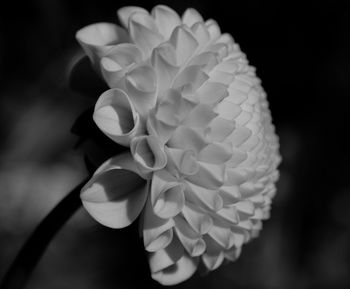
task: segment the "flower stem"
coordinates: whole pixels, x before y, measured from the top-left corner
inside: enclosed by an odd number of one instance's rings
[[[0,289],[19,289],[24,288],[26,282],[52,239],[55,235],[66,222],[81,206],[80,193],[81,188],[83,187],[88,180],[88,178],[83,181],[64,197],[42,221],[37,227],[21,249],[5,276],[0,286]]]

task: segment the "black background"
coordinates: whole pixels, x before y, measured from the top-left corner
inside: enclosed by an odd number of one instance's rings
[[[350,288],[350,216],[349,151],[350,31],[350,1],[344,1],[174,1],[57,1],[34,0],[12,2],[0,7],[0,251],[0,277],[34,226],[81,177],[84,173],[80,155],[72,147],[76,139],[68,132],[75,118],[89,104],[83,97],[70,91],[67,86],[68,69],[81,51],[74,38],[76,31],[86,25],[100,21],[116,21],[116,10],[120,7],[133,4],[149,9],[160,3],[168,5],[181,14],[187,7],[195,7],[204,17],[216,19],[223,32],[229,32],[247,55],[251,64],[255,66],[267,93],[275,125],[280,138],[282,155],[281,176],[271,218],[266,224],[260,238],[245,247],[239,260],[203,277],[197,275],[177,288]],[[28,288],[140,288],[138,286],[159,287],[150,279],[141,241],[137,237],[137,225],[118,231],[101,228],[81,210],[54,241],[28,284]]]

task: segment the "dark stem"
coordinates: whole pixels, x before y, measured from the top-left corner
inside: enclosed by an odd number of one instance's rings
[[[85,179],[76,187],[61,200],[37,227],[21,249],[5,276],[0,286],[0,289],[19,289],[24,288],[26,282],[52,239],[59,230],[80,207],[81,206],[80,193],[81,189],[89,179]]]

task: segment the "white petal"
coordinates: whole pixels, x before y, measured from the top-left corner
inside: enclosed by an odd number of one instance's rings
[[[204,138],[195,130],[188,127],[183,126],[179,126],[172,136],[168,143],[168,146],[171,147],[186,150],[191,150],[195,152],[196,154],[200,152],[207,144]]]
[[[195,231],[194,231],[183,217],[176,216],[175,221],[175,230],[179,239],[185,248],[189,255],[193,257],[201,255],[204,251],[206,247],[204,240],[200,237],[202,236]]]
[[[206,73],[208,73],[217,65],[218,61],[215,53],[211,52],[203,52],[193,57],[190,61],[188,65],[190,66],[193,65],[197,65],[201,66],[201,69]]]
[[[226,227],[219,224],[215,224],[217,223],[215,221],[208,234],[214,240],[221,246],[226,249],[228,249],[234,245],[234,237],[229,227],[228,226]]]
[[[191,57],[198,46],[198,43],[189,30],[182,26],[177,26],[171,35],[170,42],[175,48],[177,59],[177,65],[180,66],[184,65],[189,58]]]
[[[228,167],[234,168],[238,166],[240,164],[245,160],[247,159],[247,153],[236,148],[233,148],[233,151],[231,159],[227,162]]]
[[[244,102],[248,97],[248,95],[235,87],[233,84],[234,82],[229,86],[228,90],[229,94],[229,95],[227,98],[227,100],[231,102],[239,105],[240,104]]]
[[[140,166],[140,170],[147,172],[153,171],[161,169],[165,166],[167,162],[167,158],[164,149],[159,142],[158,139],[153,136],[140,136],[135,138],[131,141],[130,148],[131,152],[135,160]]]
[[[228,166],[226,170],[225,185],[229,186],[236,185],[240,185],[245,182],[249,179],[249,174],[246,170],[239,168],[230,168]]]
[[[183,124],[184,124],[190,127],[197,127],[202,128],[207,126],[217,115],[210,106],[209,106],[205,104],[198,104],[198,105],[194,107],[194,108],[183,122]]]
[[[184,184],[180,183],[172,176],[165,170],[161,170],[153,173],[152,183],[151,188],[151,199],[154,211],[159,217],[166,219],[171,218],[175,216],[181,211],[183,207],[185,202],[184,195]]]
[[[209,74],[208,74],[210,78],[210,81],[215,82],[221,83],[227,86],[227,87],[231,84],[235,77],[235,75],[234,74],[221,71],[214,69],[212,70],[211,70]]]
[[[210,190],[202,186],[197,185],[188,181],[185,183],[188,185],[189,193],[186,195],[191,198],[190,193],[193,197],[194,196],[209,208],[212,210],[217,211],[221,209],[223,205],[223,201],[216,190]]]
[[[189,27],[190,27],[197,22],[203,22],[203,19],[199,12],[193,8],[187,8],[182,17],[182,22],[188,26]]]
[[[163,219],[158,217],[154,212],[151,201],[149,197],[144,211],[143,218],[143,238],[145,249],[150,252],[155,252],[164,248],[168,246],[173,240],[173,231],[174,221],[171,219]]]
[[[170,88],[172,82],[175,76],[179,69],[174,65],[176,62],[176,57],[174,49],[169,43],[164,43],[157,47],[153,50],[151,58],[152,64],[156,72],[157,76],[158,90],[158,94],[161,94],[165,89]]]
[[[96,103],[93,118],[98,127],[109,137],[118,143],[127,146],[129,145],[132,138],[141,133],[141,125],[139,116],[135,110],[127,94],[123,91],[119,89],[110,89],[102,94]]]
[[[172,126],[178,126],[180,121],[180,115],[179,117],[181,107],[182,97],[180,93],[176,90],[172,89],[168,89],[164,94],[164,95],[158,105],[156,113],[156,118],[166,124]]]
[[[185,254],[173,265],[168,268],[158,272],[152,274],[152,278],[160,283],[160,284],[168,286],[171,285],[175,285],[184,281],[191,277],[195,272],[197,268],[198,264],[198,259],[190,257]]]
[[[231,261],[233,261],[237,260],[240,255],[241,251],[241,247],[234,247],[229,250],[225,251],[224,254],[225,258],[226,258]]]
[[[217,212],[218,215],[222,217],[231,224],[238,224],[240,220],[239,221],[239,216],[235,207],[230,206],[232,207],[225,206],[227,207],[224,207],[218,211]]]
[[[191,32],[192,30],[193,34],[198,42],[199,43],[199,47],[201,48],[206,45],[209,41],[210,39],[210,35],[208,31],[207,26],[202,22],[196,22],[191,28]]]
[[[231,229],[234,236],[234,239],[235,247],[239,248],[246,242],[248,238],[247,235],[248,233],[243,229],[238,228],[236,227],[232,227]]]
[[[228,137],[227,136],[231,134],[235,127],[235,123],[232,121],[230,121],[220,117],[215,117],[208,126],[207,132],[207,136],[209,140],[219,142],[224,140]]]
[[[130,36],[133,41],[144,53],[144,57],[147,58],[151,55],[152,50],[157,46],[163,41],[163,37],[159,33],[156,25],[152,17],[148,14],[141,12],[135,12],[130,16],[128,29],[130,34]]]
[[[225,119],[228,120],[234,120],[242,111],[242,110],[239,105],[233,103],[225,99],[219,103],[216,109],[216,111],[219,115],[220,117]]]
[[[182,245],[176,236],[174,236],[174,237],[170,243],[164,248],[156,251],[150,254],[149,255],[149,262],[151,273],[156,273],[167,268],[168,267],[176,263],[184,254],[184,249]]]
[[[177,13],[175,11],[168,7],[164,5],[158,5],[153,8],[152,13],[152,14],[155,19],[156,23],[158,26],[158,28],[165,39],[168,39],[175,28],[181,24],[181,20]]]
[[[174,164],[175,165],[177,170],[182,174],[187,175],[193,175],[198,172],[198,166],[195,154],[193,151],[189,150],[184,150],[173,148],[167,148],[166,151],[168,155],[168,160],[171,160]]]
[[[156,119],[155,113],[152,110],[148,116],[146,126],[147,124],[147,130],[149,134],[157,138],[158,138],[159,142],[163,145],[168,141],[176,127],[168,125],[160,120]]]
[[[210,237],[206,235],[205,238],[206,245],[207,247],[206,251],[202,256],[203,263],[204,263],[206,267],[210,270],[214,270],[218,268],[222,263],[224,259],[223,248],[218,244]]]
[[[244,200],[246,201],[241,201],[236,203],[234,206],[237,210],[239,212],[240,216],[244,215],[248,216],[252,216],[254,215],[255,207],[253,203],[248,200]]]
[[[211,190],[216,190],[222,186],[224,182],[225,172],[225,168],[223,164],[212,164],[199,161],[198,160],[199,170],[198,168],[198,173],[192,176],[188,176],[187,179],[191,182],[197,185],[207,188]]]
[[[133,160],[129,154],[124,154],[117,157],[120,161],[121,167],[117,168],[118,161],[116,160],[113,169],[105,163],[102,167],[83,188],[81,192],[81,197],[83,205],[93,218],[105,226],[113,228],[122,228],[127,226],[133,222],[139,214],[143,208],[147,197],[147,190],[146,181],[138,175],[136,170],[129,170],[133,168]],[[124,169],[124,164],[126,164]]]
[[[232,144],[228,143],[220,143],[216,142],[218,143],[212,143],[205,147],[198,155],[198,160],[214,164],[221,164],[225,163],[232,158]]]
[[[208,31],[210,35],[211,41],[217,40],[219,37],[221,33],[220,29],[216,21],[212,19],[210,19],[205,22],[205,23],[207,27]]]
[[[105,23],[104,22],[100,23],[92,24],[81,29],[76,33],[76,38],[86,53],[94,64],[94,65],[98,67],[100,62],[100,58],[108,54],[109,51],[117,44],[125,42],[129,42],[129,37],[124,29],[112,23]]]
[[[137,111],[143,116],[148,114],[149,110],[155,106],[156,101],[156,97],[157,79],[156,74],[154,70],[151,66],[145,65],[138,65],[126,74],[125,82],[125,86],[127,90],[129,96],[131,100],[134,104]]]
[[[117,12],[117,15],[122,25],[127,28],[128,26],[129,19],[132,14],[136,12],[142,12],[148,14],[148,11],[143,8],[135,6],[128,6],[120,8]]]
[[[184,217],[191,227],[198,233],[202,235],[207,233],[210,229],[213,224],[213,221],[211,217],[206,213],[200,210],[198,206],[197,205],[193,205],[187,202],[184,207],[182,212],[184,216]]]
[[[233,146],[238,147],[244,143],[251,135],[252,134],[251,130],[245,127],[241,126],[237,126],[233,132],[228,138],[232,142]]]
[[[238,186],[230,185],[232,186],[224,186],[220,187],[219,192],[220,196],[223,198],[224,202],[224,204],[230,205],[235,203],[239,201],[242,197]]]
[[[179,89],[184,87],[194,92],[209,78],[207,74],[202,70],[202,65],[190,65],[192,66],[188,66],[175,77],[172,87]]]
[[[120,44],[116,46],[109,52],[107,56],[103,57],[101,60],[101,68],[103,77],[111,88],[119,86],[118,84],[124,76],[127,71],[129,66],[135,63],[138,63],[142,61],[142,55],[141,51],[137,47],[137,46],[133,44],[126,43],[124,44]]]
[[[198,98],[201,102],[210,105],[214,105],[220,102],[227,96],[228,96],[227,86],[221,83],[208,81],[199,88],[197,92]],[[219,110],[218,112],[221,114]]]

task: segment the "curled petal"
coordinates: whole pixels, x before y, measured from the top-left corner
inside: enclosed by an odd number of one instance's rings
[[[225,168],[223,164],[213,164],[207,163],[200,161],[198,161],[198,165],[199,169],[197,174],[189,176],[187,178],[190,182],[209,189],[210,190],[216,190],[222,186],[225,180]]]
[[[114,162],[113,168],[104,163],[101,168],[83,188],[81,192],[81,196],[82,202],[87,211],[99,222],[107,227],[116,228],[122,228],[127,226],[133,222],[139,214],[143,208],[147,197],[147,187],[146,182],[143,178],[139,176],[137,170],[133,164],[133,160],[129,154],[122,154]],[[120,162],[120,167],[116,166]]]
[[[157,119],[166,123],[170,125],[177,126],[188,116],[197,105],[197,103],[193,101],[182,96],[178,90],[172,89],[168,89],[163,95],[161,99],[157,108]]]
[[[179,26],[181,24],[181,20],[177,13],[175,11],[168,7],[164,5],[158,5],[153,8],[152,13],[152,14],[159,29],[161,34],[163,35],[164,39],[168,39],[170,36],[175,27]]]
[[[241,217],[242,216],[249,216],[249,217],[254,215],[255,210],[255,206],[254,205],[251,201],[247,200],[238,202],[235,204],[234,205]]]
[[[160,217],[166,219],[171,218],[175,216],[181,211],[183,207],[185,202],[184,195],[184,184],[180,183],[171,175],[165,170],[162,170],[154,172],[152,180],[151,191],[151,200],[153,207],[155,213]]]
[[[197,22],[203,22],[203,19],[199,12],[193,8],[187,8],[182,17],[182,22],[188,26],[189,27],[190,27]]]
[[[212,41],[214,41],[218,39],[221,34],[220,28],[219,27],[216,21],[212,19],[210,19],[206,21],[205,24],[207,27],[211,40]]]
[[[224,254],[225,258],[233,262],[233,261],[237,260],[241,253],[241,247],[234,247],[229,250],[225,251]]]
[[[188,196],[189,198],[194,197],[194,196],[209,208],[212,210],[217,211],[221,209],[223,205],[223,201],[217,191],[208,189],[190,182],[186,182],[190,191],[192,196]],[[192,200],[195,201],[195,199]]]
[[[167,163],[167,157],[165,153],[163,148],[156,137],[152,136],[141,136],[134,138],[131,142],[130,146],[131,152],[135,160],[140,166],[141,169],[146,172],[154,171],[162,169]]]
[[[234,120],[242,111],[241,107],[240,106],[225,99],[219,103],[216,110],[220,117],[225,119],[228,120]]]
[[[160,120],[156,119],[156,117],[154,113],[150,113],[147,119],[147,130],[150,135],[157,137],[160,143],[164,144],[168,141],[176,127],[169,125],[165,123]]]
[[[174,126],[174,127],[178,126],[179,123],[181,119],[180,120],[181,111],[180,113],[181,107],[181,103],[183,100],[181,95],[178,91],[173,89],[168,89],[170,90],[167,90],[160,102],[157,108],[156,114],[156,118],[166,124],[170,126]]]
[[[242,197],[238,186],[230,185],[232,186],[224,186],[220,187],[219,192],[220,196],[223,198],[224,202],[226,205],[230,205],[235,203],[239,201]]]
[[[135,67],[130,71],[126,75],[125,82],[125,86],[129,96],[131,100],[134,104],[137,111],[143,116],[148,114],[149,110],[155,106],[156,101],[156,97],[157,81],[156,74],[154,70],[151,66],[145,65],[140,65]]]
[[[225,181],[225,185],[227,186],[240,185],[246,182],[249,178],[249,174],[246,170],[239,168],[231,168],[227,167],[226,172]]]
[[[191,30],[196,39],[199,44],[200,49],[201,48],[205,46],[209,41],[210,39],[210,35],[206,26],[203,22],[198,22],[192,25]]]
[[[155,70],[157,75],[158,93],[161,94],[165,89],[169,88],[175,76],[178,71],[178,67],[175,66],[176,61],[176,57],[174,49],[169,43],[164,43],[154,49],[152,53],[151,60],[153,66]]]
[[[205,251],[206,246],[204,240],[200,237],[202,236],[195,231],[194,231],[183,217],[176,216],[175,221],[175,230],[179,239],[190,256],[194,257],[199,256]]]
[[[163,285],[174,285],[184,281],[191,277],[195,272],[197,268],[198,264],[198,258],[194,258],[187,256],[189,255],[184,254],[176,263],[161,271],[152,274],[152,278],[158,282]]]
[[[235,75],[231,73],[224,72],[214,69],[210,71],[208,75],[209,75],[211,81],[221,83],[227,86],[228,86],[231,84],[235,77]]]
[[[146,10],[143,8],[135,6],[127,6],[121,8],[117,11],[117,15],[119,19],[119,20],[124,27],[127,28],[128,26],[129,19],[132,14],[136,12],[139,12],[148,14],[147,10]]]
[[[198,43],[189,30],[184,26],[179,26],[174,29],[170,38],[170,42],[175,48],[177,59],[177,65],[181,66],[185,64],[188,59],[192,56],[198,46]]]
[[[228,96],[227,87],[227,86],[221,83],[207,81],[204,85],[200,87],[197,93],[198,97],[202,103],[208,104],[209,105],[213,105],[217,104],[222,101],[222,100]]]
[[[183,124],[184,124],[190,127],[197,127],[202,128],[207,126],[217,115],[210,106],[201,103],[194,107],[194,108],[183,122]]]
[[[182,245],[179,241],[178,238],[174,237],[170,243],[165,247],[162,249],[156,251],[149,254],[149,262],[150,268],[152,273],[155,273],[165,269],[170,266],[176,263],[184,254],[184,249]]]
[[[207,144],[205,139],[204,138],[200,133],[195,130],[188,127],[183,126],[179,126],[174,133],[168,143],[169,147],[181,149],[186,150],[190,150],[196,153],[196,154],[200,152]]]
[[[226,139],[228,135],[230,135],[233,131],[235,127],[235,123],[231,121],[224,119],[219,116],[215,118],[214,118],[208,126],[206,131],[206,135],[209,140],[214,141],[218,141],[216,142],[222,141]]]
[[[190,91],[191,92],[195,92],[197,89],[199,87],[209,78],[207,74],[202,70],[202,65],[190,65],[192,66],[187,66],[183,71],[179,72],[177,76],[175,78],[172,87],[179,89],[185,90],[186,89]]]
[[[205,73],[209,73],[218,63],[218,61],[215,53],[207,51],[208,52],[204,52],[192,58],[188,65],[190,66],[193,65],[200,65]]]
[[[130,36],[133,41],[143,52],[145,58],[150,56],[152,50],[162,42],[163,38],[159,32],[157,27],[152,17],[148,13],[140,12],[134,12],[129,18],[128,31],[129,29]]]
[[[172,242],[173,238],[173,231],[174,221],[171,219],[163,219],[158,217],[155,213],[152,206],[151,202],[151,198],[148,198],[144,212],[143,219],[143,238],[145,249],[150,252],[154,252],[162,249],[168,246]]]
[[[76,33],[76,38],[94,65],[98,67],[101,58],[109,53],[110,50],[118,44],[121,43],[128,42],[129,38],[125,30],[117,25],[110,23],[105,23],[104,22],[100,23],[92,24],[81,29]]]
[[[217,214],[227,221],[231,224],[238,224],[240,220],[239,217],[239,215],[235,207],[231,207],[227,206],[225,207],[224,207],[218,211],[217,210]]]
[[[205,212],[200,210],[198,206],[194,205],[191,204],[187,202],[184,207],[182,212],[184,217],[188,223],[195,231],[201,235],[205,234],[209,231],[213,224],[213,221],[211,217]]]
[[[214,240],[223,248],[227,249],[231,248],[234,244],[234,236],[228,226],[223,226],[220,224],[216,224],[214,221],[214,225],[213,225],[208,233],[208,235]]]
[[[238,147],[244,143],[252,134],[251,130],[243,126],[237,126],[231,135],[228,137],[232,143],[232,144],[234,147]]]
[[[119,89],[110,89],[103,93],[100,97],[95,106],[93,118],[98,127],[109,137],[118,143],[122,145],[128,146],[132,138],[139,134],[142,130],[139,116],[135,110],[133,105],[130,101],[128,95],[123,91]]]
[[[167,159],[171,160],[174,164],[176,168],[181,174],[188,175],[193,175],[197,173],[198,171],[198,166],[195,154],[193,151],[189,150],[184,150],[173,148],[167,148],[166,152],[167,152],[169,158]]]
[[[214,270],[218,268],[222,263],[224,259],[223,248],[208,235],[207,234],[204,238],[207,247],[206,251],[202,256],[203,263],[204,263],[206,267],[210,270]]]
[[[126,43],[124,44],[120,44],[116,46],[109,52],[107,56],[103,57],[101,60],[101,66],[102,74],[107,83],[111,87],[117,87],[119,83],[124,76],[127,71],[129,67],[135,63],[138,63],[142,61],[142,56],[141,52],[137,47],[137,46],[133,44]]]
[[[212,143],[203,148],[198,155],[198,160],[209,163],[216,164],[221,164],[225,163],[232,158],[232,144],[230,143],[220,143],[216,142],[218,143]]]

